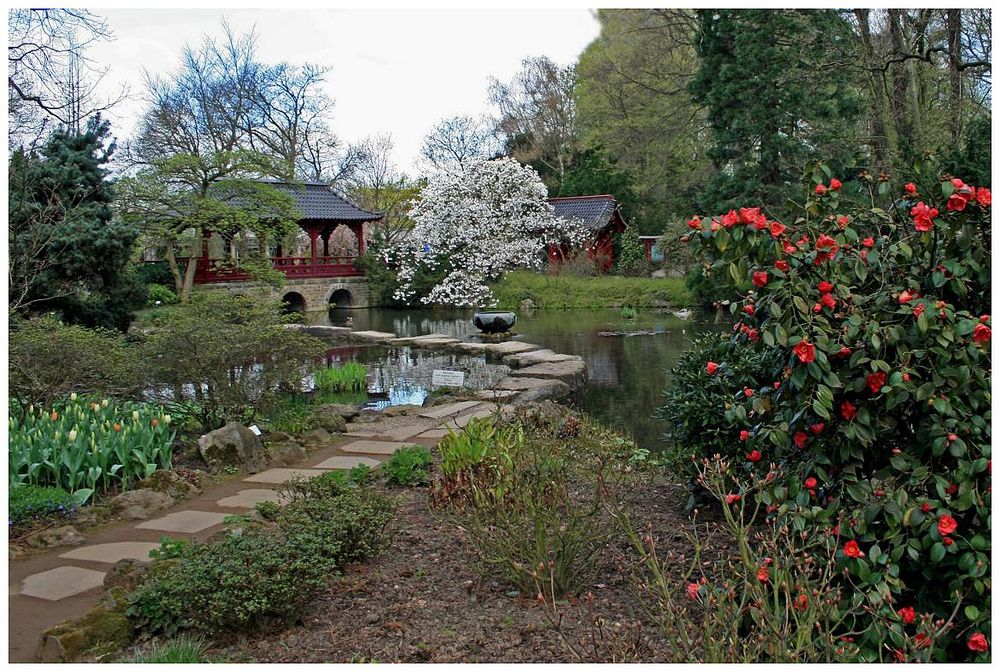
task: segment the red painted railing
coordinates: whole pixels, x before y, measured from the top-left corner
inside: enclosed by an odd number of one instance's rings
[[[356,257],[319,256],[314,260],[309,257],[274,257],[270,260],[274,269],[282,272],[289,279],[305,278],[357,277],[364,274],[354,266]],[[196,284],[220,282],[236,282],[249,280],[250,276],[242,269],[227,259],[212,259],[205,263],[204,259],[198,257],[194,280]],[[187,258],[178,258],[178,265],[186,266]]]

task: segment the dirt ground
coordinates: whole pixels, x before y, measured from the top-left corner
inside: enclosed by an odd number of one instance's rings
[[[645,618],[626,565],[635,558],[623,541],[604,549],[597,581],[591,588],[593,600],[575,599],[558,606],[559,615],[552,614],[532,596],[519,595],[512,587],[478,575],[473,567],[474,552],[460,528],[447,515],[429,509],[427,488],[399,490],[401,527],[390,549],[368,564],[351,567],[303,612],[299,623],[268,635],[244,636],[208,651],[211,658],[229,662],[633,662],[663,661],[666,644],[658,630]],[[680,486],[665,484],[646,487],[633,505],[637,521],[651,523],[660,548],[683,547],[682,529],[691,523],[683,508],[688,494]],[[560,619],[559,628],[553,627],[553,619]],[[604,628],[593,625],[604,618]]]

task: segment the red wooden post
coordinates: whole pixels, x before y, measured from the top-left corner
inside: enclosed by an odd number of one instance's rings
[[[311,246],[311,263],[314,270],[315,271],[317,264],[317,239],[319,236],[319,231],[314,226],[310,226],[308,230],[308,234],[310,238]]]
[[[358,256],[364,256],[366,248],[365,243],[364,226],[363,222],[356,225],[355,232],[358,242]]]
[[[328,230],[324,229],[322,236],[323,244],[323,257],[329,257],[329,239],[332,234],[332,230]]]

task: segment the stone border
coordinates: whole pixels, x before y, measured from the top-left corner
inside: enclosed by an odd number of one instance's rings
[[[564,399],[583,389],[587,380],[586,364],[581,356],[561,354],[534,344],[513,340],[508,340],[492,343],[467,342],[444,334],[429,334],[411,337],[399,337],[392,333],[332,326],[289,324],[289,328],[299,329],[309,335],[370,344],[401,345],[420,348],[458,351],[470,354],[483,354],[489,359],[498,360],[512,369],[511,374],[489,390],[480,390],[480,395],[494,394],[509,403],[521,404],[549,399]]]

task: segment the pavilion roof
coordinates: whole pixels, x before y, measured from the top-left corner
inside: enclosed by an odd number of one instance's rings
[[[312,220],[365,221],[375,221],[384,218],[384,213],[365,210],[353,204],[337,192],[327,182],[294,182],[272,179],[260,180],[295,197],[297,209],[302,213],[302,218]]]
[[[599,231],[612,222],[616,215],[621,219],[617,202],[612,195],[597,195],[561,197],[548,198],[548,202],[553,206],[555,216],[561,218],[582,220],[590,231]]]

